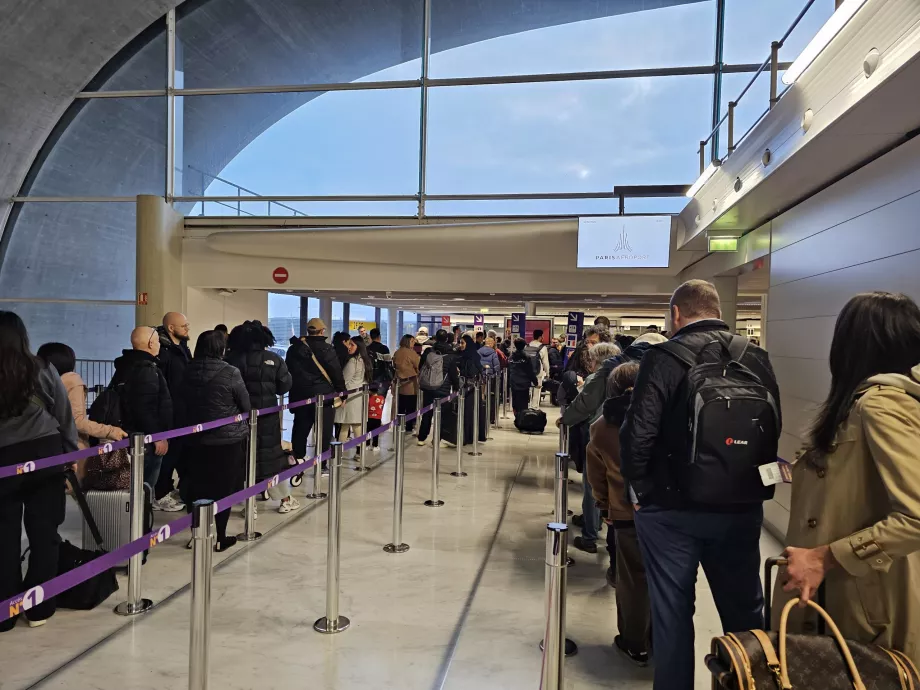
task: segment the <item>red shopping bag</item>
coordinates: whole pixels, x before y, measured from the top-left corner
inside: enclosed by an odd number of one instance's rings
[[[369,395],[368,408],[368,419],[380,420],[382,419],[385,402],[385,397],[381,395],[373,394]]]

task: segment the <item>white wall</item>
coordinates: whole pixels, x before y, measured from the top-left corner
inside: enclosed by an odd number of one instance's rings
[[[211,329],[219,323],[225,323],[230,329],[244,321],[258,319],[264,324],[268,324],[268,293],[260,290],[239,290],[233,295],[221,296],[218,290],[207,288],[202,289],[187,287],[186,312],[190,325],[190,347],[194,348],[195,343],[200,333]]]
[[[784,424],[779,455],[792,461],[818,404],[824,400],[830,385],[828,358],[836,317],[847,301],[856,293],[875,290],[903,292],[920,301],[920,274],[916,271],[920,257],[920,137],[917,137],[772,220],[771,274],[767,320],[770,356],[780,385]],[[788,525],[789,486],[783,486],[767,509],[767,519],[783,535]],[[852,334],[857,340],[865,334]]]

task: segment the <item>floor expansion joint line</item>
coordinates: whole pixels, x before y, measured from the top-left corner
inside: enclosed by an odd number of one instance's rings
[[[459,618],[456,624],[446,651],[439,668],[432,690],[443,690],[447,680],[452,662],[464,627],[492,554],[505,518],[513,489],[527,461],[526,455],[520,462],[516,472],[510,480],[506,495],[491,539],[477,572]]]
[[[191,583],[187,583],[162,599],[147,613],[139,617],[127,619],[125,623],[98,640],[89,647],[27,686],[21,690],[36,690],[72,665],[104,645],[135,624],[148,619],[156,612],[190,590]],[[221,570],[228,564],[247,553],[313,512],[328,501],[328,497],[315,501],[295,515],[266,532],[262,538],[233,553],[212,568],[214,573]],[[368,466],[366,470],[343,482],[342,492],[362,478],[368,476],[394,458],[392,448],[389,454],[375,463]]]

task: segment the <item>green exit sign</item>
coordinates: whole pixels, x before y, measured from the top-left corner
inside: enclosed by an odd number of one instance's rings
[[[708,242],[709,252],[736,252],[738,249],[738,238],[728,237],[709,237]]]

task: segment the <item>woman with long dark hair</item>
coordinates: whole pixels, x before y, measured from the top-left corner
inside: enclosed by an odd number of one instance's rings
[[[356,336],[344,342],[348,356],[343,372],[346,390],[352,390],[360,388],[365,384],[371,382],[373,371],[373,364],[363,340],[360,336]],[[336,409],[335,416],[335,421],[339,426],[339,441],[345,441],[349,436],[349,431],[353,437],[359,436],[363,413],[363,406],[367,404],[362,395],[358,394],[351,394],[345,404]],[[361,452],[359,447],[356,452]]]
[[[830,391],[812,427],[806,449],[793,468],[792,498],[786,552],[789,564],[777,587],[775,618],[793,591],[804,600],[812,599],[823,581],[827,609],[845,638],[898,649],[920,665],[920,515],[920,309],[908,296],[874,291],[851,298],[837,318],[829,359],[831,378]],[[795,625],[804,625],[811,612],[797,611]]]
[[[58,373],[31,353],[27,331],[19,316],[10,311],[0,311],[0,466],[18,465],[78,449],[77,434],[67,393]],[[0,479],[0,600],[4,600],[57,576],[60,539],[57,532],[65,513],[65,479],[60,466]],[[42,625],[56,612],[55,598],[50,597],[31,607],[24,615],[31,627]],[[29,541],[29,561],[26,577],[22,577],[20,555],[22,525]],[[0,623],[0,633],[13,629],[17,615]]]
[[[183,425],[194,425],[237,415],[244,416],[241,420],[187,437],[187,442],[184,447],[185,461],[189,484],[187,510],[191,513],[193,501],[204,499],[219,500],[243,488],[249,432],[248,416],[251,406],[249,393],[238,369],[224,360],[226,340],[223,334],[217,331],[207,331],[198,336],[193,359],[187,366],[181,390],[179,416]],[[229,511],[229,505],[216,515],[217,542],[215,550],[224,551],[236,544],[236,537],[226,535]]]
[[[292,386],[292,377],[283,358],[268,349],[276,343],[273,333],[259,321],[247,321],[232,330],[227,341],[229,350],[225,361],[239,369],[249,394],[252,409],[261,409],[279,405],[278,397],[290,391]],[[260,482],[281,472],[289,466],[288,454],[282,449],[282,436],[280,412],[258,416],[256,481]],[[302,506],[291,494],[290,482],[286,480],[269,489],[268,494],[271,499],[280,500],[279,512],[283,514],[297,510]]]

